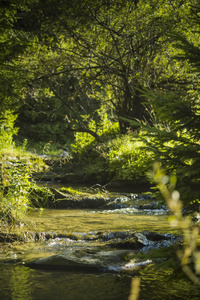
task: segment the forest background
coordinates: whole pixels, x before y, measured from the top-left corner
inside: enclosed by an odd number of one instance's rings
[[[130,181],[135,184],[146,184],[154,180],[148,175],[155,162],[159,162],[169,175],[173,175],[185,206],[193,204],[192,209],[198,211],[200,186],[200,85],[199,76],[200,54],[200,1],[190,0],[174,1],[82,0],[67,1],[61,0],[1,0],[0,5],[0,125],[1,201],[0,205],[1,219],[5,221],[18,219],[29,207],[29,199],[31,184],[31,174],[44,166],[39,154],[58,154],[64,150],[69,152],[68,162],[82,175],[87,182],[105,184],[114,179]]]

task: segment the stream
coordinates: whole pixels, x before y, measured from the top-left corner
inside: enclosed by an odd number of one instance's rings
[[[174,244],[178,242],[180,233],[179,228],[170,227],[168,220],[168,212],[162,208],[137,210],[139,200],[133,200],[137,205],[112,209],[96,208],[41,209],[35,209],[29,213],[26,228],[21,227],[17,230],[25,235],[26,242],[15,241],[4,245],[0,248],[0,300],[7,300],[55,300],[65,299],[70,300],[112,300],[124,300],[129,298],[132,278],[136,276],[141,277],[139,300],[171,300],[175,299],[190,300],[199,299],[200,289],[185,277],[180,275],[179,264],[174,251]],[[122,266],[114,268],[113,263],[111,268],[97,270],[80,268],[67,268],[62,262],[58,265],[34,265],[35,261],[42,261],[63,253],[76,251],[80,257],[82,252],[93,259],[94,255],[116,253],[126,251],[126,263],[132,263],[130,271]],[[129,243],[131,238],[137,244],[131,244],[133,248],[123,248]],[[171,261],[171,257],[177,268],[177,273]]]

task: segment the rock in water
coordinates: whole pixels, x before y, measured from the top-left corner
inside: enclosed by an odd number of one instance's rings
[[[134,252],[127,250],[119,250],[107,251],[101,250],[96,247],[92,248],[86,248],[77,247],[73,248],[70,248],[66,251],[60,254],[58,254],[45,258],[40,259],[26,264],[28,266],[34,268],[47,268],[72,270],[85,271],[96,271],[94,272],[103,271],[129,271],[133,270],[137,271],[139,267],[151,262],[152,261],[139,262],[134,260]]]

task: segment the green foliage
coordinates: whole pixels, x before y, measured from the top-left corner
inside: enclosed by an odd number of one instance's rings
[[[0,113],[0,146],[1,150],[7,148],[7,149],[12,148],[13,144],[13,135],[16,135],[18,131],[18,129],[16,128],[14,128],[14,124],[17,117],[12,111],[8,110]]]
[[[15,60],[15,68],[20,70],[20,75],[17,79],[23,87],[24,97],[24,104],[19,112],[20,133],[25,138],[34,136],[36,141],[37,131],[41,132],[39,138],[62,143],[70,130],[74,132],[86,132],[97,138],[96,131],[91,130],[91,119],[97,124],[99,119],[97,111],[103,104],[108,115],[111,111],[115,121],[119,123],[120,129],[124,134],[128,125],[120,116],[128,116],[136,119],[152,121],[149,102],[143,96],[142,91],[146,86],[153,90],[166,88],[180,71],[179,65],[174,63],[171,42],[167,35],[175,26],[180,32],[185,25],[184,20],[187,13],[189,1],[179,1],[175,3],[163,1],[138,1],[137,5],[134,1],[125,0],[113,1],[108,3],[104,1],[78,1],[68,2],[48,0],[45,4],[41,1],[31,1],[27,3],[26,10],[23,5],[20,11],[20,19],[16,13],[16,20],[13,25],[24,37],[28,37],[30,42],[23,54]],[[26,75],[27,81],[23,82]],[[87,134],[83,137],[87,140]],[[28,124],[31,119],[32,125]]]
[[[177,255],[182,265],[182,269],[189,278],[196,284],[200,285],[200,252],[198,248],[199,238],[199,227],[194,224],[190,216],[183,216],[182,212],[183,204],[181,200],[179,191],[176,190],[177,177],[175,175],[169,176],[166,175],[164,170],[161,168],[159,163],[154,163],[153,175],[157,183],[159,189],[167,203],[172,213],[169,219],[171,226],[181,228],[183,235],[184,240],[183,247],[177,251]]]
[[[107,162],[107,145],[108,141],[116,136],[119,132],[119,123],[111,121],[108,115],[103,108],[102,108],[97,111],[98,117],[99,115],[98,122],[90,119],[89,124],[89,128],[99,136],[99,142],[90,134],[83,132],[77,132],[75,135],[75,142],[71,145],[72,149],[73,156],[79,166],[81,172],[86,174],[86,178],[92,182],[98,181],[105,182],[108,175],[106,166]]]
[[[80,153],[84,152],[87,148],[88,146],[92,146],[92,142],[93,144],[95,140],[95,138],[88,133],[81,133],[77,132],[75,135],[75,144],[72,144],[73,152],[76,153]]]
[[[15,159],[11,158],[5,154],[5,156],[1,155],[1,172],[0,193],[1,197],[0,202],[0,217],[3,222],[12,226],[19,224],[24,218],[24,216],[29,207],[28,195],[30,187],[30,170],[28,165],[24,162],[16,161]]]
[[[151,166],[152,162],[151,152],[145,151],[144,147],[144,143],[141,142],[130,134],[127,134],[115,139],[108,143],[108,147],[109,151],[107,152],[108,162],[108,174],[114,174],[114,178],[116,179],[131,180],[136,183],[146,181],[146,175],[149,170]]]
[[[27,48],[31,46],[33,40],[33,36],[29,35],[25,31],[15,28],[15,24],[20,17],[20,13],[29,11],[28,7],[33,0],[27,1],[21,0],[17,1],[13,0],[14,1],[1,1],[0,6],[0,72],[0,106],[1,110],[15,109],[19,105],[19,101],[21,97],[23,97],[24,92],[30,72],[28,74],[20,65],[22,58],[23,54]]]
[[[83,134],[79,134],[80,139],[76,141],[75,148],[76,157],[82,165],[81,170],[92,180],[96,179],[97,180],[105,183],[114,178],[121,180],[130,180],[135,183],[140,182],[147,182],[146,175],[152,164],[152,160],[151,151],[146,151],[144,142],[139,141],[138,136],[134,136],[131,131],[125,135],[122,135],[116,132],[113,135],[113,130],[116,125],[110,127],[110,131],[102,133],[102,140],[100,143],[92,139],[88,134],[88,139],[85,139]]]
[[[71,2],[50,0],[44,1],[15,1],[2,2],[0,16],[1,29],[0,48],[0,98],[1,102],[0,131],[0,145],[13,148],[13,137],[17,132],[13,125],[15,120],[13,110],[19,114],[17,126],[19,126],[20,142],[27,138],[49,152],[50,146],[69,144],[69,139],[76,137],[72,147],[74,156],[84,167],[83,171],[90,175],[99,173],[99,177],[128,179],[142,181],[153,159],[159,160],[170,171],[174,171],[178,174],[180,189],[184,194],[186,199],[199,199],[199,152],[200,126],[199,78],[194,72],[199,71],[199,4],[196,0],[174,1],[132,1],[126,0],[108,1],[75,0]],[[139,120],[152,127],[144,127],[141,136],[133,137],[126,132],[130,125],[127,121],[127,116],[135,121]],[[132,130],[137,127],[136,122],[131,122]],[[144,142],[148,145],[144,148]]]
[[[143,126],[144,134],[142,138],[146,145],[146,151],[149,151],[153,160],[161,162],[168,172],[175,173],[178,178],[177,186],[181,194],[182,200],[189,205],[190,202],[200,198],[199,180],[200,180],[199,166],[200,162],[199,157],[200,145],[199,141],[200,135],[199,128],[199,118],[198,99],[195,106],[189,99],[177,98],[173,95],[164,97],[157,95],[155,102],[155,109],[159,117],[160,123],[151,128]]]
[[[190,12],[191,14],[187,21],[188,27],[182,33],[171,35],[175,41],[174,45],[175,49],[175,58],[188,63],[188,68],[183,70],[179,75],[180,82],[177,85],[178,88],[170,91],[161,91],[156,93],[148,92],[146,97],[151,98],[152,104],[156,118],[156,122],[155,126],[151,128],[145,127],[146,132],[143,138],[146,141],[147,149],[152,152],[152,156],[156,161],[160,161],[167,171],[176,174],[178,179],[177,186],[185,205],[189,205],[191,203],[195,204],[193,208],[199,210],[200,192],[199,184],[200,178],[199,168],[200,164],[199,154],[200,150],[200,111],[198,66],[199,62],[198,53],[199,45],[197,39],[200,32],[200,20],[199,15],[200,9],[199,4],[193,6]],[[188,35],[188,28],[192,34]],[[187,69],[187,76],[184,75]],[[182,65],[182,68],[186,66]]]
[[[67,126],[64,120],[67,112],[60,102],[60,100],[44,86],[44,88],[40,88],[32,90],[30,90],[23,105],[18,109],[18,118],[16,121],[16,125],[19,126],[19,130],[18,139],[22,140],[28,137],[30,144],[40,142],[44,144],[50,141],[58,145],[65,145],[67,137],[71,138],[73,135],[67,130]]]
[[[30,206],[35,208],[49,208],[54,202],[55,201],[53,192],[47,187],[41,187],[33,183],[29,190],[28,198],[30,202]]]
[[[102,142],[103,142],[116,135],[119,131],[119,124],[116,122],[112,122],[108,116],[108,115],[104,108],[100,108],[102,109],[97,110],[97,115],[98,113],[99,118],[98,122],[94,120],[89,120],[88,128],[97,134]],[[75,135],[75,142],[72,146],[74,154],[75,153],[82,153],[89,148],[93,148],[96,143],[95,137],[90,134],[86,132],[76,132]],[[89,114],[88,116],[84,116],[84,118],[89,119],[91,119],[90,118]]]
[[[1,113],[0,127],[0,148],[1,146],[0,155],[0,217],[1,221],[11,227],[20,223],[24,221],[27,210],[30,208],[29,198],[29,194],[31,186],[31,173],[39,169],[44,166],[44,163],[39,159],[30,154],[26,153],[26,140],[21,148],[16,148],[13,139],[13,135],[17,134],[18,129],[14,127],[16,116],[10,111],[6,111]]]
[[[32,173],[43,170],[45,166],[41,159],[33,155],[26,152],[23,148],[19,148],[9,147],[1,150],[0,157],[0,216],[1,222],[5,223],[10,229],[14,226],[26,221],[26,214],[29,209],[33,206],[31,202],[33,196],[32,192],[36,190],[35,184],[32,180]],[[34,198],[36,204],[39,202],[39,196]],[[46,197],[43,197],[41,201],[45,201]],[[46,194],[43,192],[43,196]]]
[[[82,195],[83,193],[77,189],[76,189],[72,187],[63,187],[59,190],[62,192],[72,195]]]

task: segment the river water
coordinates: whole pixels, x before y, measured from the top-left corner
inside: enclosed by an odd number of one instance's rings
[[[24,244],[16,242],[11,245],[5,245],[0,251],[0,299],[3,300],[60,300],[64,299],[71,300],[124,300],[129,298],[132,278],[137,275],[141,278],[139,300],[174,300],[172,299],[188,300],[200,299],[200,288],[191,282],[181,274],[178,268],[178,261],[171,245],[167,244],[162,245],[156,249],[146,249],[146,251],[136,251],[135,255],[138,260],[142,262],[147,260],[152,262],[145,267],[139,270],[134,274],[130,273],[112,272],[88,272],[78,271],[33,269],[26,266],[26,262],[40,258],[49,256],[62,252],[68,247],[89,247],[93,245],[100,245],[99,242],[91,238],[85,239],[85,234],[90,237],[99,232],[124,231],[134,230],[140,232],[146,230],[156,232],[163,234],[169,233],[175,236],[179,234],[179,229],[170,227],[168,221],[167,213],[160,210],[138,212],[137,210],[126,209],[110,210],[110,211],[86,209],[45,209],[30,212],[29,217],[29,228],[21,228],[20,231],[27,232],[25,230],[49,233],[50,238],[36,242],[31,241]],[[170,262],[170,257],[174,257],[172,265]]]

